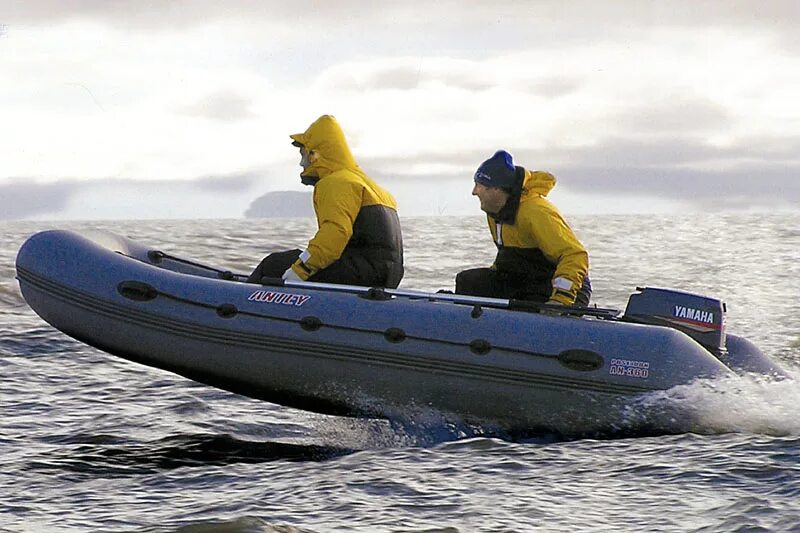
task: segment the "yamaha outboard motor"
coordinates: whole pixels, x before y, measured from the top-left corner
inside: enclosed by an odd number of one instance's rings
[[[726,337],[724,329],[726,306],[721,300],[700,295],[674,290],[644,287],[636,287],[638,292],[630,296],[623,318],[627,321],[671,327],[687,334],[721,360],[726,354]]]
[[[687,334],[719,359],[727,366],[739,374],[755,373],[776,378],[790,378],[789,374],[778,364],[769,358],[751,342],[743,338],[725,333],[725,314],[727,310],[725,303],[717,299],[676,290],[653,288],[637,288],[638,293],[631,294],[622,320],[633,322],[671,327]]]

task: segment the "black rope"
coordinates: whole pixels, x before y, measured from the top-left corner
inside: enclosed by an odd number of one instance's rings
[[[240,274],[236,274],[228,270],[219,269],[195,262],[190,260],[175,256],[156,250],[152,250],[148,252],[148,257],[156,264],[165,258],[173,261],[218,273],[218,279],[229,280],[233,280],[237,278],[247,278],[247,276]],[[155,257],[159,259],[154,259]]]
[[[124,294],[122,284],[135,284],[148,287],[148,294],[161,296],[179,302],[215,311],[218,315],[224,318],[231,318],[238,314],[258,318],[280,321],[299,325],[304,329],[312,331],[324,327],[338,330],[381,335],[391,342],[397,342],[400,337],[400,328],[390,328],[386,331],[381,331],[353,326],[343,326],[323,323],[318,319],[311,329],[309,326],[309,317],[297,319],[240,310],[232,304],[226,303],[217,305],[200,302],[165,292],[143,283],[137,282],[121,282],[119,291]],[[411,335],[406,334],[403,330],[402,340],[408,339],[432,342],[458,347],[465,347],[482,355],[494,348],[548,358],[558,358],[558,355],[545,354],[541,353],[500,346],[493,346],[483,339],[475,339],[469,342],[462,342]],[[476,351],[476,345],[481,347]]]
[[[234,273],[228,270],[224,270],[216,268],[179,257],[168,254],[158,250],[151,250],[147,252],[147,256],[151,263],[157,265],[164,259],[168,259],[175,262],[192,266],[217,273],[217,278],[230,281],[238,279],[247,279],[248,275]],[[119,254],[138,261],[142,260],[138,258],[118,251]]]
[[[591,316],[602,319],[611,320],[617,319],[620,310],[605,308],[598,308],[596,304],[592,307],[557,305],[527,300],[509,299],[507,305],[479,304],[472,304],[463,301],[464,305],[473,305],[473,318],[479,317],[481,313],[481,305],[494,308],[528,312],[552,311],[556,314],[578,316]],[[170,255],[158,250],[151,250],[146,254],[153,264],[157,265],[164,259],[192,266],[217,273],[217,278],[228,281],[246,280],[249,276],[216,268],[179,257]],[[392,299],[391,293],[386,293],[383,288],[373,287],[367,289],[366,293],[358,295],[369,299],[382,300]],[[282,287],[286,286],[282,278],[262,277],[259,285]],[[418,297],[406,296],[410,299],[425,299],[436,300],[422,295]],[[138,258],[119,252],[123,256],[138,260]],[[462,304],[462,302],[452,302],[458,304]]]

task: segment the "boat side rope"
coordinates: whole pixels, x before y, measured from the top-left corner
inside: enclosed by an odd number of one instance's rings
[[[374,299],[389,299],[393,297],[402,297],[412,299],[422,299],[432,301],[441,301],[462,304],[531,312],[545,310],[557,314],[577,316],[591,316],[603,319],[616,319],[620,312],[616,309],[606,308],[556,305],[526,300],[479,297],[449,293],[430,293],[419,291],[400,289],[390,289],[379,287],[366,287],[350,285],[297,281],[265,277],[261,281],[261,285],[351,293]]]
[[[160,290],[147,283],[136,281],[122,281],[117,288],[119,293],[131,300],[141,302],[151,301],[158,297],[166,298],[174,301],[215,311],[222,318],[229,319],[239,315],[297,324],[306,331],[315,331],[323,327],[344,331],[361,333],[378,334],[382,336],[391,343],[398,343],[408,340],[426,341],[451,346],[468,348],[477,355],[484,355],[495,349],[552,359],[559,359],[561,354],[551,354],[522,350],[513,347],[495,346],[483,339],[474,339],[468,342],[462,341],[454,341],[411,335],[407,333],[401,328],[391,327],[384,331],[354,326],[347,326],[323,323],[318,317],[308,316],[298,319],[279,316],[238,309],[234,304],[226,303],[216,305],[190,299]]]
[[[245,281],[248,277],[247,275],[236,273],[229,270],[224,270],[168,254],[158,250],[148,250],[147,257],[152,264],[159,265],[165,259],[175,262],[196,267],[205,270],[217,273],[217,278],[230,281]],[[119,254],[129,258],[141,261],[141,259],[118,251]]]
[[[402,289],[390,289],[379,287],[368,287],[340,284],[285,280],[281,278],[263,277],[260,284],[267,286],[286,287],[351,293],[374,299],[389,299],[393,297],[403,297],[411,299],[423,299],[431,301],[445,301],[453,303],[531,312],[548,311],[554,314],[577,316],[590,316],[602,319],[616,319],[621,312],[617,309],[608,308],[556,305],[526,300],[479,297],[444,292],[436,293]],[[168,254],[158,250],[149,250],[147,256],[152,264],[158,265],[165,259],[199,268],[216,273],[218,279],[241,282],[247,280],[249,276],[213,267]],[[138,260],[139,258],[118,252],[122,255]]]

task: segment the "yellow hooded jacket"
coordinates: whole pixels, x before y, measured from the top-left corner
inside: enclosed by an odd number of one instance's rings
[[[487,217],[490,230],[495,243],[498,247],[498,259],[492,267],[501,271],[504,267],[500,259],[505,249],[539,250],[547,261],[556,267],[552,277],[552,291],[549,298],[567,305],[573,304],[589,268],[588,253],[558,210],[546,197],[556,184],[555,176],[547,172],[526,170],[518,209],[513,223],[503,223],[491,216]]]
[[[396,287],[402,277],[402,240],[400,226],[396,211],[396,202],[392,195],[369,178],[357,164],[347,144],[343,131],[333,116],[323,114],[303,133],[289,136],[315,155],[310,166],[301,176],[319,177],[314,186],[313,203],[318,225],[318,230],[299,259],[291,268],[302,280],[306,280],[340,260],[348,262],[348,274],[334,282],[360,284],[379,284],[389,287]]]

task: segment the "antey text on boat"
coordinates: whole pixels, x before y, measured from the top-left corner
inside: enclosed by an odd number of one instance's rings
[[[256,290],[248,298],[249,301],[253,301],[286,305],[301,306],[312,297],[307,295],[261,290]]]

